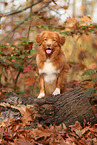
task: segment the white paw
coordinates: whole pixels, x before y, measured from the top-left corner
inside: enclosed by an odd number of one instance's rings
[[[38,96],[38,98],[42,98],[45,97],[45,93],[40,93]]]
[[[53,95],[56,95],[60,94],[60,89],[58,88],[57,87],[53,93]]]

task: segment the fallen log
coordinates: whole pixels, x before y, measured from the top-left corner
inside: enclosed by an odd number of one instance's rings
[[[35,102],[34,107],[37,112],[36,122],[37,120],[40,124],[45,125],[53,124],[58,125],[62,123],[63,123],[67,126],[71,125],[75,123],[75,121],[79,121],[81,124],[85,121],[84,120],[92,125],[96,123],[97,123],[97,119],[93,111],[86,95],[85,95],[80,87],[77,87],[74,89],[64,93],[56,96],[50,96],[40,99],[36,99]]]
[[[79,121],[82,125],[85,119],[86,121],[86,122],[92,125],[96,123],[97,123],[97,119],[93,111],[86,95],[85,95],[80,87],[77,87],[63,94],[62,94],[54,96],[53,95],[40,99],[32,97],[29,97],[19,96],[15,94],[9,94],[9,97],[1,103],[0,102],[1,110],[2,114],[0,118],[0,122],[2,122],[4,120],[8,120],[8,118],[12,118],[14,119],[21,118],[21,115],[25,120],[26,118],[25,123],[31,121],[31,125],[29,126],[30,128],[37,127],[38,124],[45,125],[53,124],[58,125],[62,123],[63,123],[67,126],[71,125],[75,123],[75,121]],[[27,114],[28,112],[28,116]],[[30,121],[29,119],[30,117]]]

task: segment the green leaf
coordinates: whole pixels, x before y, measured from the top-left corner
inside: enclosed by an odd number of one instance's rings
[[[95,30],[91,29],[90,32],[93,32]]]
[[[22,29],[19,28],[17,29],[16,30],[16,31],[20,31]]]
[[[42,18],[42,16],[36,16],[36,18]]]
[[[16,60],[16,58],[17,57],[13,56],[9,58],[9,61]]]
[[[26,93],[24,92],[18,91],[14,91],[17,95],[22,94],[22,95]]]
[[[32,56],[32,54],[27,54],[27,56]]]
[[[25,45],[21,43],[16,46],[25,46]]]
[[[20,55],[20,56],[22,59],[25,58],[25,55]]]
[[[18,63],[12,62],[12,64],[16,67],[20,67],[20,64]]]
[[[29,20],[33,19],[31,18],[31,17],[27,19]]]
[[[44,28],[48,30],[50,28],[48,26],[44,25],[37,25],[38,28]]]
[[[42,27],[48,30],[50,28],[48,26],[44,26]]]
[[[71,31],[64,31],[66,32],[61,32],[61,34],[67,34]]]
[[[81,75],[83,76],[87,75],[91,75],[95,72],[94,69],[88,69]]]
[[[0,48],[6,48],[4,47],[8,48],[8,46],[6,45],[0,45]]]
[[[24,43],[28,43],[30,40],[26,38],[22,38],[22,40]]]
[[[23,21],[20,20],[15,21],[16,23],[21,22]]]
[[[35,50],[31,50],[31,53],[35,53]]]
[[[42,25],[37,25],[38,28],[42,28]]]

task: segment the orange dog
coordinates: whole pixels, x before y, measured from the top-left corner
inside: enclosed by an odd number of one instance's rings
[[[65,56],[61,49],[61,47],[65,42],[65,37],[56,32],[45,31],[38,35],[36,35],[36,41],[39,46],[39,51],[37,55],[36,60],[38,68],[40,83],[40,93],[38,97],[39,98],[43,98],[41,97],[47,96],[52,94],[55,95],[65,92],[66,82],[66,76],[68,68],[68,65],[66,63]]]

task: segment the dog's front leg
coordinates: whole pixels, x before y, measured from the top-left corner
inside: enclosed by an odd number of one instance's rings
[[[40,91],[40,95],[39,93],[38,98],[42,98],[45,97],[44,85],[44,81],[42,73],[40,76],[39,74],[39,81]]]
[[[66,73],[64,68],[60,73],[58,77],[56,88],[54,92],[53,91],[53,95],[57,95],[60,94],[63,88],[65,89],[66,85]]]

